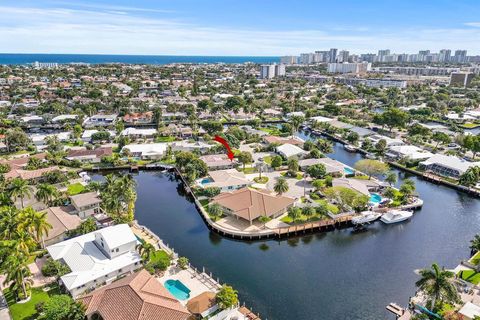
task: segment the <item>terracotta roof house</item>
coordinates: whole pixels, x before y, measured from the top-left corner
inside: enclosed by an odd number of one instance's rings
[[[216,187],[220,188],[222,192],[225,192],[243,188],[253,183],[249,180],[248,180],[243,172],[240,172],[235,169],[229,169],[227,170],[221,170],[213,171],[209,172],[210,179],[201,179],[199,183],[201,187],[205,188],[212,187]]]
[[[78,299],[86,306],[86,311],[87,319],[95,319],[95,315],[100,317],[104,320],[184,320],[189,319],[191,315],[186,308],[179,303],[160,283],[158,280],[143,269],[140,271],[116,281],[108,285],[98,289]]]
[[[52,167],[43,168],[34,170],[12,169],[7,173],[4,175],[5,179],[11,179],[19,177],[20,178],[26,180],[41,180],[42,177],[45,173],[58,170],[60,169],[56,166],[52,166]]]
[[[293,137],[287,138],[269,135],[262,137],[265,142],[269,144],[275,143],[281,145],[285,144],[289,144],[297,146],[303,146],[304,142],[303,140],[297,137]]]
[[[153,114],[152,110],[147,112],[141,113],[131,113],[127,114],[123,117],[123,121],[126,123],[151,123],[153,120]]]
[[[52,227],[48,232],[43,238],[45,245],[51,245],[65,240],[67,232],[75,229],[81,224],[81,220],[78,216],[73,213],[73,208],[69,207],[51,207],[41,211],[47,213],[47,221]]]
[[[208,155],[202,156],[199,158],[206,164],[209,170],[215,170],[230,169],[234,168],[237,163],[233,161],[232,161],[224,154],[216,154],[212,155]]]
[[[102,147],[97,149],[89,150],[86,149],[82,150],[70,150],[67,156],[66,157],[67,160],[77,160],[81,162],[98,163],[100,162],[103,157],[110,156],[112,155],[112,148],[110,147]]]
[[[218,306],[216,300],[216,295],[214,292],[206,291],[194,297],[188,301],[186,306],[189,312],[195,315],[200,315],[201,317],[205,317],[218,309]]]
[[[223,193],[214,197],[212,203],[218,203],[223,209],[225,214],[232,215],[249,221],[251,225],[253,221],[261,216],[273,217],[277,217],[284,213],[290,207],[295,203],[295,199],[283,196],[274,195],[265,190],[259,190],[244,188],[228,193]]]

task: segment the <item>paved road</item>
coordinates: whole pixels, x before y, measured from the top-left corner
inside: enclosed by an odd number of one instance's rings
[[[4,295],[3,297],[3,292],[0,291],[0,320],[11,320],[11,319],[7,303],[6,302]]]

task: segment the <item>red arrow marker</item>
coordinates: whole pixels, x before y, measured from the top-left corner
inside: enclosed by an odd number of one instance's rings
[[[227,150],[227,155],[230,160],[233,161],[234,155],[228,143],[225,139],[222,138],[217,135],[214,138],[214,140],[224,145]]]

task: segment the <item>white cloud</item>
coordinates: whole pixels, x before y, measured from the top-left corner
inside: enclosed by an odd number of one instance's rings
[[[469,22],[464,24],[467,26],[476,27],[480,27],[480,22]]]
[[[383,48],[389,48],[398,52],[414,52],[421,48],[440,49],[444,47],[459,48],[480,51],[480,43],[471,40],[480,38],[480,30],[469,28],[462,29],[402,30],[394,32],[368,30],[364,27],[354,27],[343,30],[305,30],[271,31],[267,30],[222,28],[193,24],[173,18],[171,14],[161,18],[146,17],[138,14],[142,9],[123,7],[90,7],[86,6],[74,8],[22,8],[0,5],[0,52],[86,53],[123,54],[210,55],[271,55],[294,54],[333,47],[346,48],[353,52],[371,52]]]

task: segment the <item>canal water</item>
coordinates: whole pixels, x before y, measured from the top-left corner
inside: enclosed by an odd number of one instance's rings
[[[378,222],[370,226],[367,232],[354,234],[348,229],[280,241],[240,242],[221,237],[209,231],[191,201],[186,197],[182,186],[172,175],[155,172],[140,172],[136,177],[138,193],[136,208],[136,217],[139,223],[147,226],[178,251],[180,255],[187,256],[192,264],[199,268],[203,266],[223,281],[235,287],[239,292],[240,299],[265,319],[289,320],[294,319],[394,319],[384,308],[388,303],[395,302],[405,305],[415,290],[414,282],[418,279],[413,270],[430,266],[433,261],[450,268],[469,255],[469,241],[480,229],[480,201],[465,194],[412,177],[416,184],[418,193],[425,202],[424,207],[408,222],[388,226]],[[333,153],[328,155],[351,166],[362,157],[358,154],[346,152],[340,144],[335,144]],[[399,184],[406,175],[397,171],[399,175]]]

